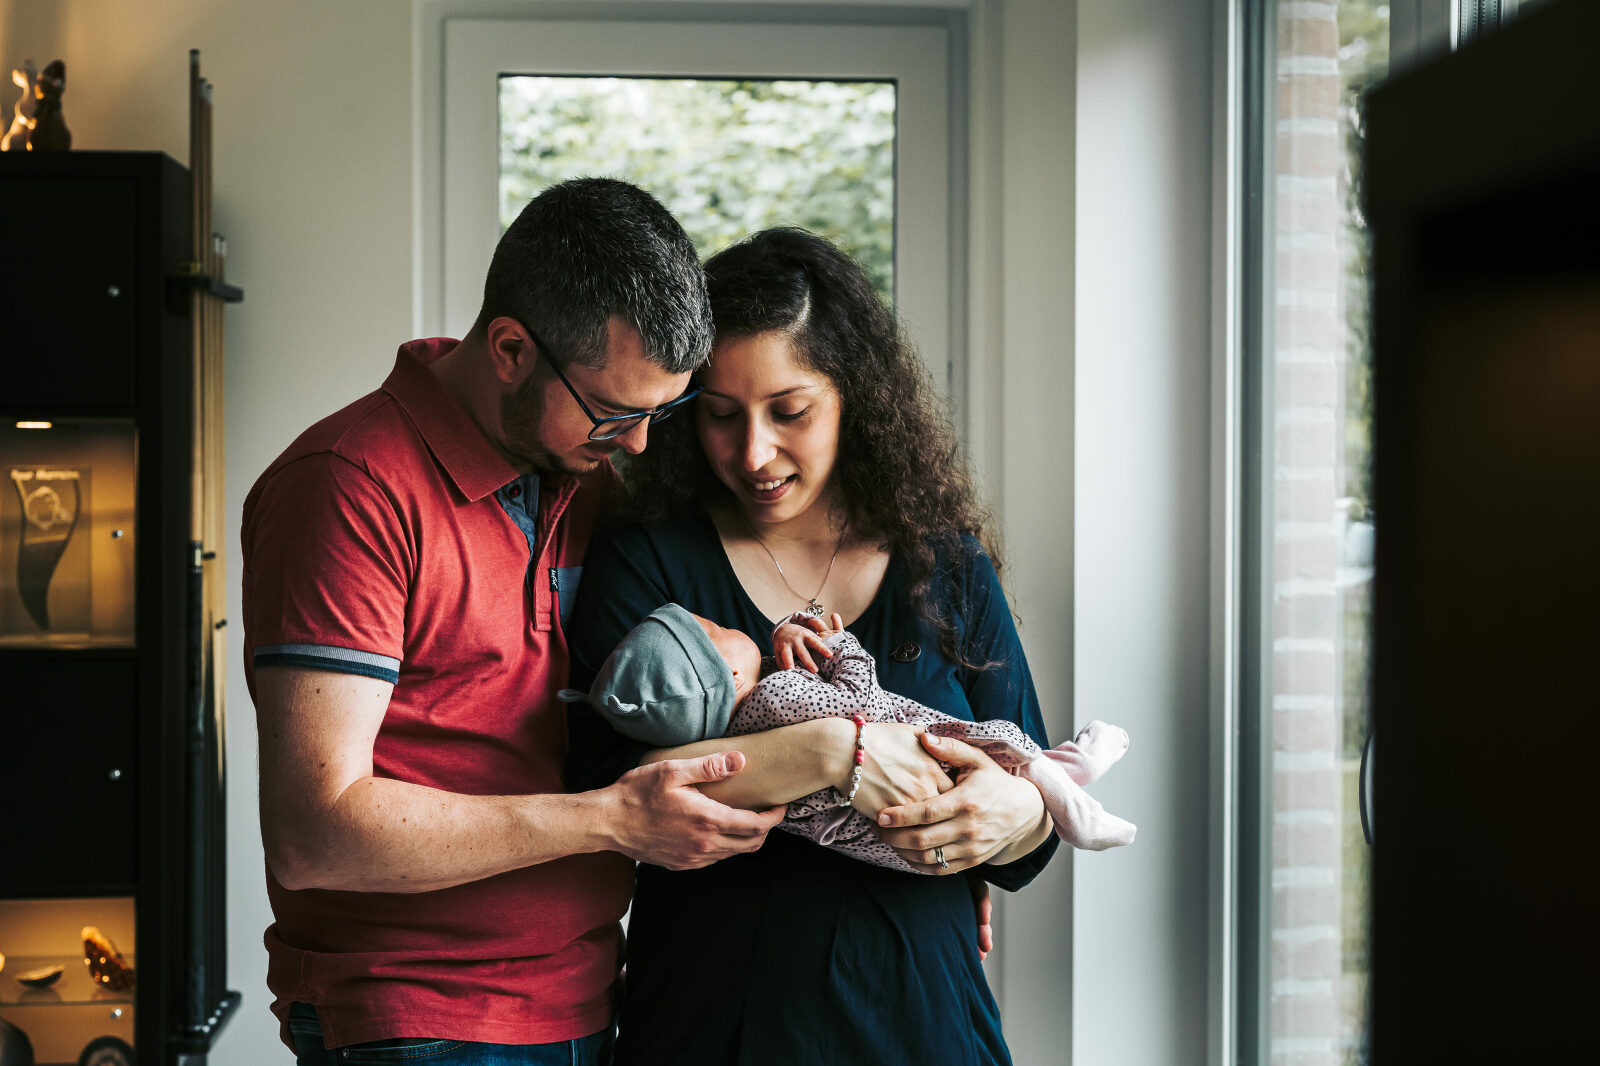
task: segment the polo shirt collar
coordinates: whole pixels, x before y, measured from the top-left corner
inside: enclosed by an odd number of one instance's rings
[[[460,343],[446,337],[410,341],[400,346],[395,365],[382,387],[403,409],[458,490],[471,502],[479,501],[522,475],[496,448],[458,402],[448,394],[428,366]]]

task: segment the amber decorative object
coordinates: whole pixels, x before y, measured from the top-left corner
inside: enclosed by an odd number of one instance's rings
[[[127,990],[133,988],[135,981],[135,972],[125,961],[111,940],[93,926],[85,926],[81,932],[84,948],[85,962],[96,985],[115,990]]]
[[[31,59],[27,59],[23,67],[12,70],[12,81],[22,92],[14,107],[14,115],[9,129],[0,140],[0,151],[23,151],[27,149],[28,139],[34,125],[34,117],[37,107],[34,85],[38,73]]]

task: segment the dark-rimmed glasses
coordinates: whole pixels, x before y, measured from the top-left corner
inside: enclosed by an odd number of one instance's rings
[[[676,408],[696,396],[703,387],[692,381],[684,393],[675,399],[653,409],[608,416],[596,416],[562,371],[552,356],[548,345],[530,328],[523,324],[524,328],[542,356],[593,425],[587,439],[594,441],[609,440],[624,435],[647,419],[652,425],[669,416]]]

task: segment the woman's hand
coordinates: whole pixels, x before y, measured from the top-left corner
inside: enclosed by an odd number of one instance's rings
[[[974,901],[978,926],[977,938],[980,962],[994,949],[993,932],[993,907],[988,882],[976,877],[969,879],[969,887]]]
[[[922,746],[920,728],[898,723],[868,723],[863,728],[863,744],[866,752],[862,780],[853,803],[854,808],[873,821],[884,808],[916,803],[954,788],[948,772]]]
[[[999,857],[1021,857],[1002,854],[1017,845],[1042,843],[1048,835],[1050,825],[1040,793],[1032,784],[1003,770],[978,748],[959,741],[924,734],[921,738],[927,749],[958,772],[956,786],[936,797],[881,810],[877,818],[880,837],[911,865],[928,874],[953,874]],[[948,866],[939,863],[940,853]]]

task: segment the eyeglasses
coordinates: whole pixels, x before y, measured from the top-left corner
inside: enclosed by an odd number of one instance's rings
[[[691,381],[690,387],[679,397],[654,409],[600,417],[594,414],[552,357],[550,348],[532,329],[523,324],[524,328],[545,360],[592,424],[588,438],[593,441],[609,440],[624,435],[646,420],[654,424],[668,417],[676,408],[698,395],[702,387]]]

